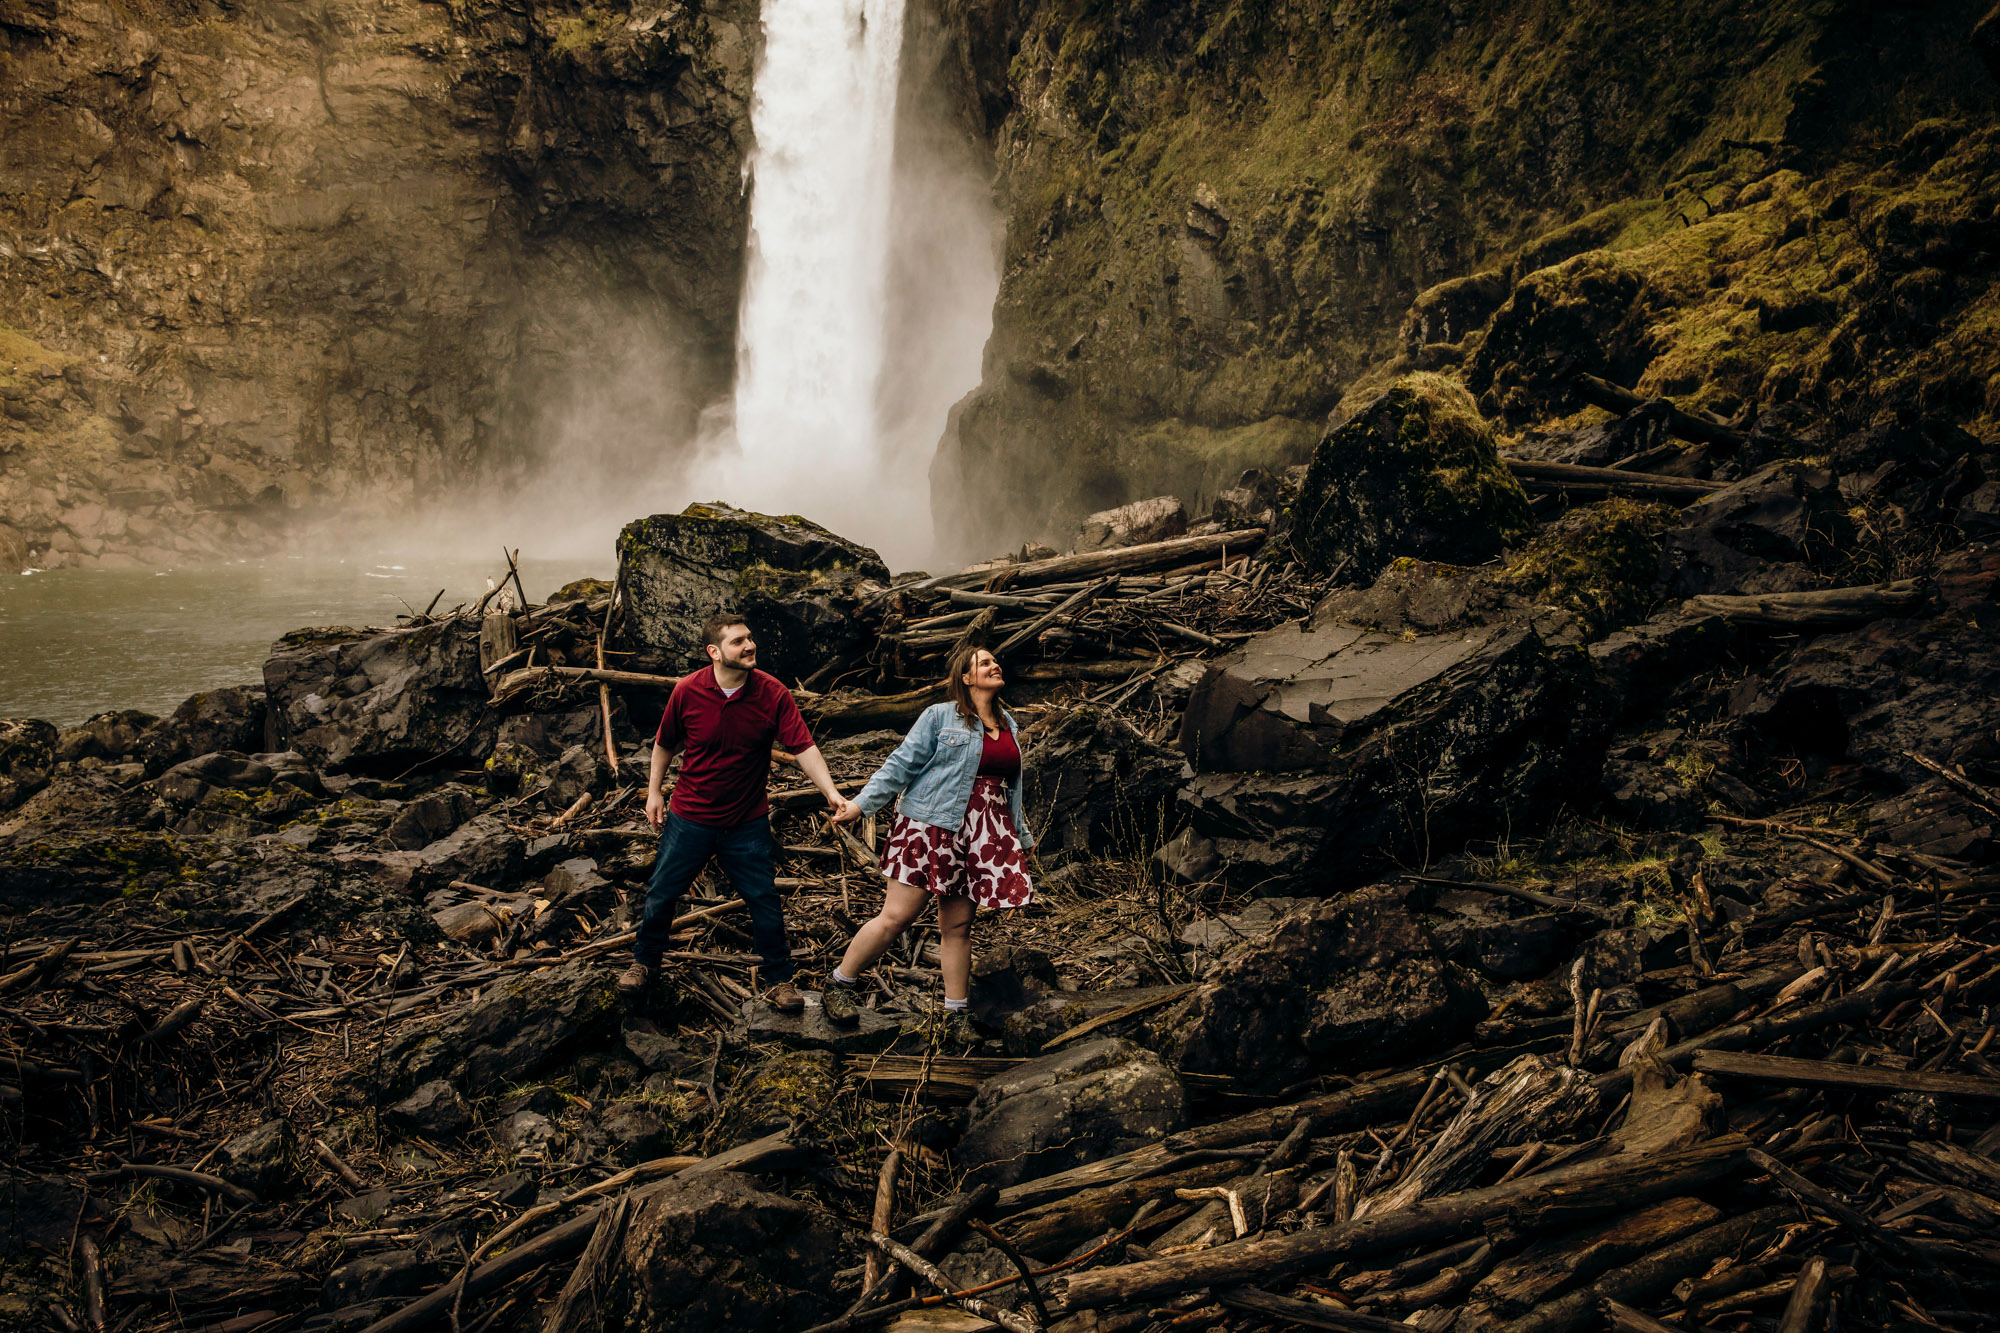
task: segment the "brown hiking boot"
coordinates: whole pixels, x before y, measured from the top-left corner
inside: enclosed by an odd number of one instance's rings
[[[805,1005],[804,997],[793,982],[787,980],[774,985],[765,992],[763,998],[772,1007],[782,1013],[789,1014],[797,1014],[803,1012]]]
[[[963,1048],[976,1046],[982,1041],[967,1011],[946,1011],[943,1029],[943,1038],[946,1045]]]
[[[855,986],[829,982],[822,993],[821,1004],[824,1013],[829,1022],[843,1027],[852,1026],[858,1023],[859,1013]]]
[[[619,998],[627,1004],[635,1004],[643,1000],[648,991],[658,979],[659,970],[657,965],[648,965],[635,961],[616,980],[616,990]]]

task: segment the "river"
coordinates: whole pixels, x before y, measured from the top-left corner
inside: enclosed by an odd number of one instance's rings
[[[164,716],[192,693],[222,686],[258,683],[273,640],[290,629],[313,625],[395,626],[397,616],[422,611],[443,588],[439,611],[476,600],[505,565],[501,560],[352,554],[342,557],[276,556],[217,567],[125,571],[64,569],[0,577],[0,717],[37,717],[67,728],[98,712],[131,707]],[[534,559],[523,556],[520,575],[535,602],[580,576],[610,578],[612,561]]]

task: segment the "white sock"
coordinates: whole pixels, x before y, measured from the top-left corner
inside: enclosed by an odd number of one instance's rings
[[[956,999],[946,998],[943,1002],[944,1009],[949,1012],[958,1012],[966,1010],[969,1005],[969,998]]]
[[[837,967],[832,970],[831,979],[834,984],[842,986],[855,986],[859,979],[846,976]]]

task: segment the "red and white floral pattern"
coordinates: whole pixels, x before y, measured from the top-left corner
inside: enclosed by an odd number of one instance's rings
[[[1022,907],[1033,899],[1033,889],[1026,867],[1026,857],[1013,825],[1006,782],[993,776],[976,779],[964,822],[955,832],[897,815],[881,854],[884,876],[940,896],[967,896],[979,907],[992,909]]]

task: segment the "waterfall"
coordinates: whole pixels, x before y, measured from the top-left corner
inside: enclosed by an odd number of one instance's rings
[[[740,315],[734,425],[738,455],[727,462],[732,503],[806,515],[865,541],[855,522],[880,504],[878,395],[884,367],[897,92],[905,0],[763,0],[765,47],[754,85],[751,220],[746,282]]]
[[[928,468],[949,404],[976,385],[998,277],[995,219],[982,175],[938,150],[940,139],[965,138],[924,86],[898,100],[905,52],[905,0],[763,0],[764,49],[753,87],[750,232],[739,324],[733,422],[710,437],[708,462],[692,480],[693,499],[717,498],[766,512],[799,513],[877,549],[895,566],[927,558],[932,544]]]

